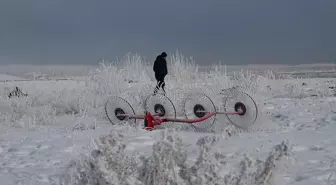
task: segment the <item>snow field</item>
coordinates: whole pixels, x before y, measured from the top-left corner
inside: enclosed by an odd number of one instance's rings
[[[1,184],[72,184],[229,184],[330,184],[335,183],[334,167],[336,138],[334,132],[336,128],[335,88],[336,79],[276,79],[269,72],[264,75],[256,75],[246,70],[232,77],[227,75],[224,70],[218,68],[206,73],[200,73],[193,62],[177,53],[169,60],[171,69],[166,81],[167,95],[174,103],[178,112],[182,108],[178,105],[185,93],[198,91],[206,93],[219,107],[218,98],[222,89],[239,86],[253,97],[258,105],[260,118],[254,126],[247,131],[237,129],[228,124],[224,116],[219,117],[213,129],[203,133],[197,133],[186,130],[166,130],[150,132],[127,126],[112,126],[105,117],[104,104],[110,95],[119,95],[126,98],[138,113],[142,113],[141,100],[154,89],[155,83],[151,68],[137,55],[124,57],[124,66],[103,64],[83,80],[11,82],[2,83],[1,94],[1,103],[0,170]],[[28,93],[28,97],[8,99],[5,94],[16,86]]]

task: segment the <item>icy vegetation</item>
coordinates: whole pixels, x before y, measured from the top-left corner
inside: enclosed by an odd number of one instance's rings
[[[173,101],[179,118],[181,110],[180,100],[189,92],[201,92],[207,94],[215,103],[219,109],[223,109],[219,99],[223,90],[237,86],[243,91],[251,95],[256,102],[259,110],[258,121],[247,130],[239,129],[230,124],[225,116],[218,116],[214,126],[203,132],[194,132],[188,129],[173,128],[149,132],[142,129],[143,123],[140,119],[136,125],[113,125],[107,121],[103,106],[110,96],[117,95],[127,99],[138,114],[143,114],[142,104],[145,97],[154,90],[156,84],[152,68],[152,61],[148,62],[138,55],[128,54],[117,63],[102,61],[101,65],[87,75],[66,80],[47,80],[11,81],[2,78],[0,105],[1,134],[0,139],[0,177],[2,185],[22,184],[47,185],[110,185],[114,184],[137,185],[204,185],[235,185],[332,184],[336,184],[336,146],[336,103],[336,78],[317,78],[297,79],[287,74],[277,75],[271,70],[256,73],[252,70],[245,70],[230,72],[223,66],[214,66],[203,73],[192,59],[184,56],[180,53],[176,53],[168,58],[169,73],[166,79],[167,96]],[[8,98],[8,94],[17,86],[28,96]],[[11,78],[7,74],[0,77]],[[55,76],[54,70],[50,76]],[[34,74],[42,73],[37,70]]]
[[[196,144],[198,148],[198,155],[195,161],[191,164],[187,164],[188,154],[182,141],[179,137],[162,131],[162,138],[153,145],[151,156],[130,157],[125,154],[126,143],[123,142],[123,135],[114,133],[101,137],[97,143],[98,149],[93,151],[91,155],[83,157],[79,160],[73,161],[66,172],[61,184],[126,184],[124,185],[137,184],[141,185],[146,184],[150,185],[181,184],[189,185],[218,184],[228,185],[235,184],[246,184],[257,185],[268,184],[272,178],[272,171],[278,161],[281,161],[282,157],[290,155],[288,143],[283,142],[275,146],[268,155],[265,160],[253,159],[246,156],[237,164],[237,168],[228,171],[227,164],[230,159],[224,153],[211,151],[212,149],[220,139],[214,136],[203,137],[197,140]]]

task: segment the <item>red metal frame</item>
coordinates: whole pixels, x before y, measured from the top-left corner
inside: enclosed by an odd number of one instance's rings
[[[161,124],[165,122],[172,122],[187,123],[189,124],[201,122],[206,120],[216,114],[225,114],[238,115],[241,113],[239,112],[233,112],[229,113],[223,112],[209,112],[204,116],[200,118],[194,119],[176,119],[170,118],[160,117],[160,113],[154,114],[152,115],[149,111],[145,116],[133,115],[124,115],[131,119],[143,119],[147,121],[147,127],[143,128],[150,131],[151,130],[156,126]]]

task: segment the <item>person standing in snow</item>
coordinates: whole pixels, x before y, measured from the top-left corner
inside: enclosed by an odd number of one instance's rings
[[[167,64],[166,60],[167,54],[164,52],[161,53],[161,54],[157,56],[155,61],[154,62],[153,70],[155,73],[155,77],[157,81],[157,84],[154,91],[154,96],[160,88],[161,87],[165,95],[165,88],[164,90],[165,84],[165,83],[164,79],[168,72],[167,68]]]

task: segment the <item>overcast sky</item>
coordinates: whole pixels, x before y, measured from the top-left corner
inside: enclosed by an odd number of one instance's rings
[[[127,52],[137,52],[150,60],[163,51],[168,53],[173,52],[177,49],[187,56],[193,56],[197,63],[202,64],[221,61],[227,64],[271,63],[276,64],[323,63],[336,60],[336,0],[164,0],[36,0],[0,0],[0,63],[80,63],[84,64],[97,63],[98,58],[114,59],[122,57]]]

